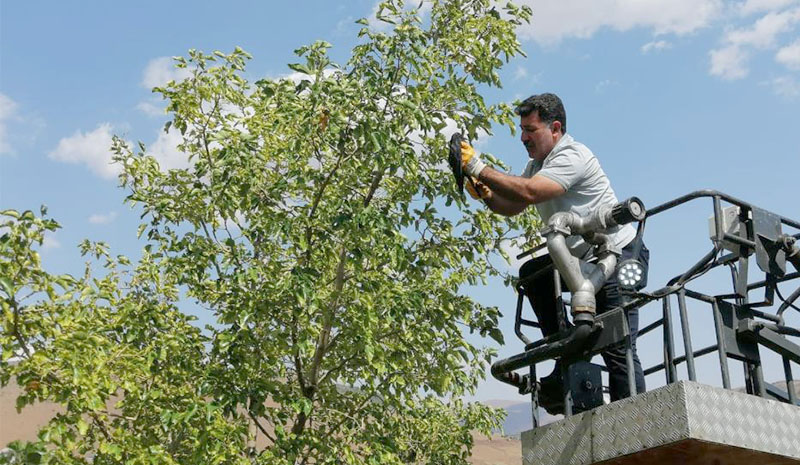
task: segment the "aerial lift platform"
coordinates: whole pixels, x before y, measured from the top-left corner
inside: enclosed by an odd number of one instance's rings
[[[576,464],[800,464],[800,404],[793,380],[792,365],[800,364],[800,330],[785,323],[786,310],[799,311],[800,286],[784,298],[778,286],[800,285],[800,222],[770,212],[715,190],[700,190],[647,210],[636,197],[582,219],[570,213],[554,215],[542,234],[547,241],[536,249],[546,247],[554,264],[535,273],[553,273],[559,310],[559,333],[533,342],[521,331],[524,326],[538,327],[538,322],[522,317],[526,286],[532,279],[519,280],[515,332],[526,350],[492,365],[493,376],[531,397],[534,428],[522,434],[522,458],[525,465]],[[602,232],[610,226],[638,222],[636,247],[641,247],[646,223],[650,217],[697,199],[710,199],[714,210],[710,222],[712,249],[694,265],[659,289],[647,293],[636,285],[643,273],[634,259],[617,263],[618,251],[614,251]],[[663,337],[663,362],[643,370],[646,375],[664,371],[666,386],[607,404],[603,401],[602,367],[585,361],[612,344],[626,344],[629,392],[636,392],[630,333],[624,313],[652,302],[660,302],[661,318],[638,331],[640,336],[659,329]],[[564,381],[561,403],[565,419],[541,426],[539,412],[541,387],[536,372],[537,363],[559,359]],[[698,349],[693,348],[686,300],[710,310],[713,320],[714,344]],[[694,280],[710,270],[722,266],[730,267],[733,293],[709,296],[691,288]],[[612,273],[616,273],[625,297],[620,307],[596,316],[592,294]],[[715,387],[696,382],[695,358],[716,353],[723,386]],[[761,350],[773,351],[783,362],[786,390],[763,380]],[[570,256],[564,239],[577,234],[595,246],[596,261],[591,264]],[[744,370],[745,392],[731,390],[729,360],[740,362]],[[672,330],[680,331],[684,355],[676,356]],[[679,329],[674,326],[672,306],[677,301]],[[749,278],[758,268],[764,278],[752,283]],[[562,299],[561,280],[567,285],[570,299]],[[689,378],[681,380],[677,377],[680,364]],[[566,306],[571,308],[572,324],[567,321]],[[537,250],[524,252],[519,259]]]

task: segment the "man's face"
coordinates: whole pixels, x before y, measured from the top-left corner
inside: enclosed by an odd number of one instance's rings
[[[538,112],[534,111],[520,119],[521,135],[521,141],[525,146],[529,157],[539,161],[543,161],[561,138],[561,122],[555,121],[549,126],[539,119]]]

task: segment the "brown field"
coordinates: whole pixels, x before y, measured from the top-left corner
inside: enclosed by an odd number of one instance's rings
[[[10,442],[16,440],[35,440],[38,429],[42,426],[58,411],[57,407],[51,404],[36,404],[25,407],[21,413],[17,413],[15,406],[15,400],[21,389],[13,383],[0,390],[0,450]],[[501,437],[486,438],[485,436],[476,436],[471,463],[478,465],[521,465],[521,445],[519,440]]]

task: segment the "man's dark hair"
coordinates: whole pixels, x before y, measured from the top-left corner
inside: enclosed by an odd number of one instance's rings
[[[566,113],[562,101],[557,95],[550,93],[542,93],[544,94],[533,95],[524,100],[515,110],[515,113],[523,117],[527,116],[533,112],[536,111],[540,120],[549,125],[555,121],[560,121],[562,134],[566,133]]]

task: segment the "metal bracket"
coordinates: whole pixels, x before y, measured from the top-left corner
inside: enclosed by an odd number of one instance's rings
[[[589,410],[604,404],[602,392],[602,369],[600,365],[582,361],[573,363],[569,368],[567,379],[569,388],[572,396],[572,405],[573,413],[577,413]]]
[[[781,277],[785,275],[786,271],[786,253],[782,245],[782,234],[780,217],[768,211],[753,207],[752,210],[753,226],[753,230],[756,246],[756,260],[760,269],[766,273]]]
[[[746,332],[749,322],[755,322],[752,318],[752,314],[748,308],[736,305],[723,300],[718,300],[718,306],[722,322],[722,329],[723,343],[728,356],[741,361],[756,363],[760,363],[760,356],[757,343],[751,338],[746,337]]]
[[[630,330],[624,310],[620,307],[596,316],[595,325],[601,326],[602,330],[597,333],[596,339],[592,341],[589,351],[595,353],[599,352],[607,347],[620,343],[630,334]]]

